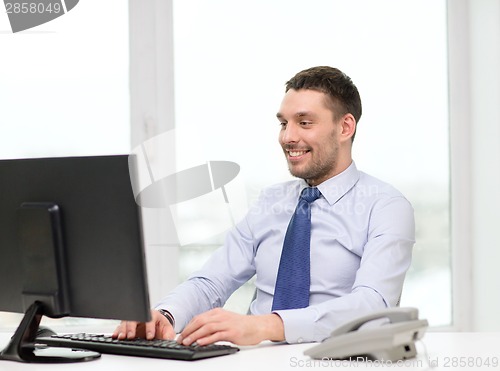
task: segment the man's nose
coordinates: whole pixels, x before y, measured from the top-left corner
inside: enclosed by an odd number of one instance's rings
[[[281,133],[281,139],[283,143],[290,143],[299,142],[297,126],[290,123],[288,123]]]

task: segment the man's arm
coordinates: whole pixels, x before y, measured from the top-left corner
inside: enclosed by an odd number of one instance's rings
[[[222,307],[233,292],[255,275],[255,247],[252,232],[248,222],[248,215],[255,211],[259,206],[254,205],[247,216],[236,225],[232,230],[227,233],[224,245],[213,253],[202,269],[192,274],[188,280],[182,283],[173,290],[156,305],[156,309],[162,308],[168,310],[175,319],[175,332],[181,332],[193,318],[212,309]]]

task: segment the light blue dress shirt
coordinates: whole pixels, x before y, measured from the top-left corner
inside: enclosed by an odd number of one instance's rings
[[[353,162],[345,171],[317,186],[323,195],[311,205],[311,273],[310,306],[306,308],[274,311],[283,319],[286,341],[290,343],[320,341],[327,337],[335,327],[348,320],[371,311],[398,305],[405,275],[410,265],[415,232],[413,208],[406,198],[393,187],[358,170]],[[168,309],[175,316],[177,333],[196,315],[213,308],[222,306],[233,292],[256,274],[257,297],[250,305],[251,314],[271,314],[274,288],[286,229],[297,204],[300,193],[308,184],[301,178],[266,188],[241,222],[227,234],[225,244],[215,252],[201,270],[195,273],[160,302],[156,307]]]

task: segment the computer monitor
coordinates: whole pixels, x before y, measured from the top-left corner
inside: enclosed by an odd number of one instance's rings
[[[0,359],[7,359],[34,362],[58,361],[58,357],[52,358],[39,358],[32,346],[42,316],[57,318],[67,316],[91,318],[145,321],[150,320],[150,310],[140,210],[134,199],[129,172],[129,155],[110,156],[72,157],[0,160],[0,311],[26,313],[11,342],[0,354]]]

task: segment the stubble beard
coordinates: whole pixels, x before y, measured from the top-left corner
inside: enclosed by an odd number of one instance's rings
[[[289,171],[292,176],[306,180],[309,183],[313,182],[318,179],[327,178],[330,173],[336,168],[338,160],[338,155],[339,149],[337,145],[335,145],[331,152],[328,153],[326,157],[320,158],[313,162],[308,166],[303,169],[294,169],[290,162],[288,165]]]

